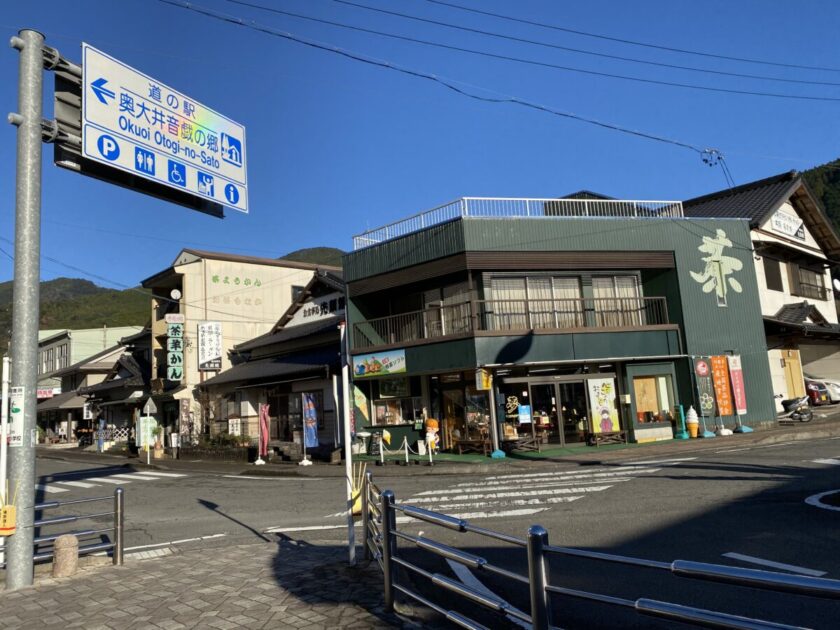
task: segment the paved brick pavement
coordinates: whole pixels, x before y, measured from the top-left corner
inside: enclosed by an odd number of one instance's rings
[[[254,544],[207,550],[193,550],[155,559],[129,561],[122,567],[90,567],[73,577],[60,579],[42,578],[32,587],[9,593],[0,593],[0,629],[82,628],[89,630],[162,629],[206,628],[220,630],[244,628],[292,629],[430,627],[429,620],[410,620],[383,612],[381,604],[381,575],[377,567],[347,567],[343,548],[320,547],[281,541],[277,543]]]

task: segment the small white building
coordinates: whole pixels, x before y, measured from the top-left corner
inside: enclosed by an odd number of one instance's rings
[[[805,394],[803,375],[840,379],[840,330],[831,273],[840,258],[840,236],[801,174],[792,171],[686,201],[684,207],[686,216],[744,218],[750,219],[755,266],[767,344],[767,351],[777,408],[781,409],[778,401]]]

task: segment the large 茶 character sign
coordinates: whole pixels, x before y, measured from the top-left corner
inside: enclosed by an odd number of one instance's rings
[[[706,265],[701,273],[690,271],[691,278],[702,285],[702,290],[706,293],[716,292],[718,305],[726,305],[727,286],[739,294],[743,291],[742,286],[738,280],[730,276],[743,268],[743,263],[739,259],[724,254],[725,250],[733,246],[732,240],[728,239],[724,230],[717,228],[715,237],[704,236],[698,250],[707,255],[701,258]]]

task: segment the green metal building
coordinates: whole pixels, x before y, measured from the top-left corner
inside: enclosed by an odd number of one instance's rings
[[[700,409],[698,384],[706,394],[713,388],[719,403],[707,411],[706,423],[732,427],[774,421],[775,413],[748,222],[740,219],[683,218],[681,203],[620,201],[589,197],[552,200],[463,199],[355,238],[355,250],[343,258],[348,295],[347,312],[355,386],[356,430],[389,431],[391,444],[424,442],[427,429],[437,429],[438,447],[459,451],[501,447],[542,448],[542,444],[598,443],[617,440],[646,441],[671,439],[679,423],[679,407]],[[715,373],[714,388],[695,377],[695,357],[740,357],[743,379]]]

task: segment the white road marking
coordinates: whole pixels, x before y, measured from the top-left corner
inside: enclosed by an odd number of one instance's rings
[[[121,485],[131,483],[129,480],[117,479],[112,479],[108,477],[99,477],[95,478],[97,482],[101,482],[110,484]]]
[[[67,489],[44,485],[45,484],[35,484],[35,488],[49,494],[67,492]]]
[[[772,448],[777,448],[791,445],[797,443],[794,441],[789,441],[787,442],[782,442],[768,445],[758,446],[750,446],[746,447],[732,448],[722,449],[714,451],[716,453],[726,453],[753,450]]]
[[[111,475],[111,477],[116,478],[123,478],[131,480],[140,480],[149,481],[160,480],[154,477],[145,476],[141,473],[132,473],[130,474],[121,474]]]
[[[545,499],[525,499],[497,502],[475,502],[448,504],[444,504],[437,506],[437,511],[448,513],[449,510],[458,509],[462,509],[466,507],[476,508],[497,507],[537,505],[555,504],[571,502],[583,498],[583,496],[560,497],[552,497]]]
[[[76,487],[85,488],[93,488],[98,486],[95,484],[78,481],[54,481],[54,483]]]
[[[211,539],[223,537],[227,536],[227,532],[218,534],[204,536],[187,539],[158,543],[128,547],[124,548],[124,552],[142,549],[153,549],[161,547],[174,545]]]
[[[622,466],[631,466],[654,465],[679,465],[681,462],[697,460],[697,457],[685,457],[681,458],[674,458],[653,460],[635,461],[619,464]]]
[[[599,473],[567,475],[554,478],[542,478],[533,480],[529,483],[536,484],[541,484],[578,483],[582,480],[596,480],[600,481],[610,477],[617,478],[625,478],[629,480],[629,475],[638,474],[639,470],[630,470],[622,469],[622,470]],[[522,486],[520,480],[514,477],[509,479],[490,481],[468,482],[458,484],[448,491],[452,492],[459,488],[478,487],[483,488],[489,486],[500,486],[504,484],[515,484],[517,488]],[[418,493],[418,496],[440,493],[441,490],[431,490]],[[657,468],[647,468],[642,471],[649,472],[656,472],[662,469]]]
[[[722,556],[745,562],[769,567],[813,577],[820,577],[826,574],[826,572],[768,560],[738,553],[732,552],[722,554]]]
[[[840,459],[832,458],[826,459],[819,459],[811,460],[815,463],[835,466],[840,465]]]
[[[347,528],[346,523],[341,525],[323,525],[313,526],[291,527],[285,527],[281,526],[268,528],[262,531],[265,533],[286,533],[311,531],[329,530]],[[357,527],[361,526],[361,522],[355,523],[356,528]],[[398,523],[400,520],[398,517]]]
[[[486,477],[485,481],[493,481],[498,480],[505,481],[512,480],[535,479],[545,477],[557,478],[565,476],[598,473],[606,471],[611,471],[617,474],[625,475],[634,473],[649,472],[655,472],[660,469],[643,466],[628,465],[620,467],[605,467],[559,472],[529,473],[527,474],[514,474]]]
[[[159,472],[155,471],[156,472],[150,471],[143,471],[139,474],[155,476],[158,477],[170,477],[175,478],[186,477],[186,474],[176,473]]]
[[[540,490],[529,489],[524,491],[504,492],[497,492],[493,491],[484,493],[470,494],[465,494],[448,497],[437,496],[435,497],[425,497],[411,498],[405,502],[410,504],[423,503],[440,503],[446,501],[463,501],[525,497],[532,497],[536,495],[556,495],[589,493],[602,491],[611,487],[610,485],[592,486],[583,486],[567,488],[551,488]]]
[[[447,562],[453,572],[463,584],[475,591],[479,592],[486,596],[494,599],[503,601],[510,606],[506,601],[487,587],[475,577],[467,567],[451,560],[447,558]],[[514,616],[508,615],[508,619],[516,625],[523,628],[531,628],[531,625]],[[514,610],[521,613],[518,609],[511,607]]]
[[[531,509],[523,509],[507,510],[484,512],[485,511],[475,512],[469,512],[449,514],[453,518],[465,520],[508,517],[515,516],[526,516],[536,514],[547,510],[550,508],[535,508]]]
[[[838,493],[840,493],[840,490],[831,490],[810,496],[805,499],[806,504],[823,509],[834,511],[840,511],[840,507],[836,506],[833,506],[822,503],[821,499],[826,496]]]

